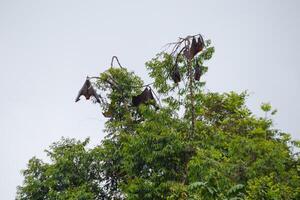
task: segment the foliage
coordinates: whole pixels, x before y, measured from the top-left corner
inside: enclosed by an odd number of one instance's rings
[[[207,40],[205,48],[191,63],[193,69],[199,63],[202,71],[201,81],[192,81],[192,87],[194,94],[196,120],[195,125],[195,132],[191,136],[191,98],[188,88],[186,78],[178,84],[173,83],[170,74],[174,61],[174,56],[165,52],[159,54],[146,64],[149,74],[154,80],[153,88],[160,95],[161,107],[157,111],[151,106],[142,105],[137,108],[131,105],[131,97],[138,94],[143,90],[143,82],[139,77],[123,68],[111,68],[100,74],[97,87],[103,91],[102,95],[107,101],[101,105],[102,110],[112,112],[106,123],[106,136],[99,145],[91,149],[86,149],[88,139],[82,142],[63,138],[59,143],[54,143],[47,152],[52,162],[46,163],[36,158],[32,158],[23,174],[25,179],[23,185],[18,188],[17,199],[150,199],[203,199],[207,200],[212,199],[232,200],[245,199],[300,199],[300,160],[293,148],[300,146],[300,141],[293,141],[288,134],[274,128],[272,120],[267,117],[258,117],[252,114],[245,104],[248,94],[244,92],[240,94],[234,92],[224,93],[203,92],[203,76],[208,68],[203,64],[213,56],[214,49]],[[178,63],[182,77],[188,77],[188,66],[183,57],[179,57]],[[265,112],[276,113],[269,104],[262,104],[261,108]]]
[[[60,142],[54,143],[47,152],[47,154],[51,160],[51,164],[45,163],[41,160],[34,157],[29,162],[26,170],[22,172],[24,176],[25,180],[22,186],[18,187],[17,199],[71,199],[80,199],[84,200],[91,199],[103,199],[104,195],[103,188],[99,187],[99,183],[102,179],[100,174],[98,173],[101,161],[98,156],[97,148],[90,150],[86,150],[86,146],[90,140],[87,139],[82,142],[71,139],[67,139],[63,138]]]

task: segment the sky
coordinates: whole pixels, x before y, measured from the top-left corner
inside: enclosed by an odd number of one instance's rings
[[[205,39],[211,39],[216,51],[212,60],[207,63],[209,70],[203,79],[207,82],[205,89],[212,92],[248,91],[250,95],[247,104],[256,116],[265,116],[259,109],[262,102],[269,102],[279,111],[273,118],[275,123],[274,127],[290,133],[294,139],[300,139],[300,78],[300,59],[300,2],[296,0],[281,1],[277,0],[228,0],[224,1],[208,0],[163,1],[159,0],[145,1],[138,0],[116,1],[89,0],[85,1],[73,0],[54,0],[48,1],[28,0],[24,1],[8,0],[0,0],[0,90],[2,94],[0,101],[0,156],[1,160],[0,171],[0,199],[14,199],[17,185],[22,184],[21,170],[25,168],[28,160],[34,156],[45,159],[44,149],[62,137],[69,137],[78,139],[91,138],[91,146],[98,144],[105,135],[103,131],[105,119],[98,106],[87,101],[73,102],[87,75],[96,76],[108,68],[113,55],[117,55],[122,65],[142,77],[146,83],[151,81],[147,74],[144,63],[163,50],[164,45],[187,35],[201,33]]]

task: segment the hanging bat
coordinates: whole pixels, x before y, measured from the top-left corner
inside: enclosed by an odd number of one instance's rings
[[[205,46],[203,38],[200,34],[199,37],[197,41],[197,43],[196,47],[197,45],[196,49],[197,53],[203,50],[204,46]]]
[[[181,81],[181,79],[178,66],[176,63],[171,74],[171,77],[175,83],[177,83]]]
[[[200,76],[202,75],[201,72],[201,68],[198,63],[197,61],[195,68],[193,69],[195,70],[194,73],[194,79],[198,81],[200,80]]]
[[[96,100],[96,102],[100,103],[100,100],[98,95],[92,86],[91,82],[90,81],[88,76],[85,82],[79,92],[75,100],[75,102],[78,102],[80,100],[80,96],[83,95],[88,100],[92,95]]]
[[[198,46],[197,47],[198,44],[195,38],[196,37],[193,37],[190,49],[190,57],[191,59],[199,52],[197,48]]]
[[[156,102],[152,93],[151,89],[149,89],[146,87],[143,92],[139,95],[135,96],[132,97],[132,102],[133,106],[137,107],[142,104],[144,104],[148,105],[150,100],[155,102],[151,104],[156,108],[157,109],[158,109],[158,105],[157,107]]]
[[[145,88],[143,92],[140,94],[136,96],[133,96],[132,99],[132,104],[137,107],[141,104],[144,103],[146,103],[149,99],[148,94],[149,96],[148,92],[149,92],[148,88]]]

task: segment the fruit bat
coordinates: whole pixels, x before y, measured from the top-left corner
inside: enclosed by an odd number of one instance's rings
[[[201,69],[198,63],[197,63],[194,69],[195,70],[194,73],[194,79],[198,81],[200,80],[201,73]]]
[[[79,92],[75,100],[75,102],[78,102],[80,100],[80,96],[83,95],[88,100],[92,95],[96,100],[96,102],[100,103],[100,100],[98,95],[92,86],[92,85],[88,77],[87,78],[85,82]]]
[[[171,77],[175,83],[177,83],[181,81],[181,79],[179,71],[177,64],[176,64],[173,69],[172,74],[171,72]]]
[[[151,100],[155,102],[152,104],[157,110],[158,108],[158,106],[157,106],[153,95],[151,89],[149,89],[146,87],[142,93],[136,96],[133,96],[132,98],[132,102],[133,106],[137,107],[142,104],[144,104],[148,105]]]
[[[132,104],[137,107],[141,104],[144,103],[146,103],[149,99],[150,97],[151,99],[151,95],[149,95],[149,89],[147,88],[145,88],[143,92],[140,94],[136,96],[133,96],[132,99]]]
[[[196,49],[197,53],[203,50],[204,46],[204,41],[201,35],[200,34],[196,44]]]
[[[195,38],[196,37],[193,37],[191,45],[189,52],[190,53],[190,57],[191,59],[199,52],[198,49],[198,44]]]

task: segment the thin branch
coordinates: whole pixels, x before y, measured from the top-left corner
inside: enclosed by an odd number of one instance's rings
[[[117,84],[112,78],[111,76],[110,78],[111,80],[106,79],[105,81],[113,87],[114,87],[120,90],[120,89]],[[89,79],[98,79],[98,80],[101,78],[97,77],[89,77]]]
[[[111,69],[113,67],[113,63],[114,59],[116,59],[119,66],[119,67],[123,69],[123,68],[119,61],[117,56],[113,56],[111,60]]]
[[[175,61],[176,64],[178,60],[178,58],[182,52],[186,49],[186,45],[185,47],[183,47],[177,55]]]
[[[88,79],[101,79],[98,77],[88,77]]]
[[[194,37],[201,36],[202,38],[202,35],[201,34],[197,34],[195,35],[190,35],[184,38],[179,37],[179,41],[178,42],[174,42],[168,43],[164,46],[169,46],[174,45],[173,50],[172,48],[171,55],[172,55],[179,49],[183,42],[187,42],[187,40],[189,44],[189,40]],[[185,46],[186,48],[186,43]]]
[[[186,40],[188,40],[194,37],[199,36],[203,36],[201,34],[197,34],[195,35],[189,35],[184,38],[179,37],[179,39]]]
[[[172,50],[171,55],[174,55],[176,51],[180,48],[182,44],[185,40],[179,40],[179,42],[177,42],[174,46]]]
[[[112,79],[112,77],[109,78],[112,80],[106,80],[106,82],[110,84],[110,85],[115,87],[120,90],[120,88],[119,88],[117,83]],[[151,83],[140,86],[133,86],[131,87],[136,88],[143,87],[141,88],[145,87],[149,87],[149,86],[154,84],[154,82],[151,82]],[[98,79],[98,80],[101,78],[97,77],[88,77],[88,79]]]
[[[154,82],[141,86],[143,87],[147,87],[154,84]]]

